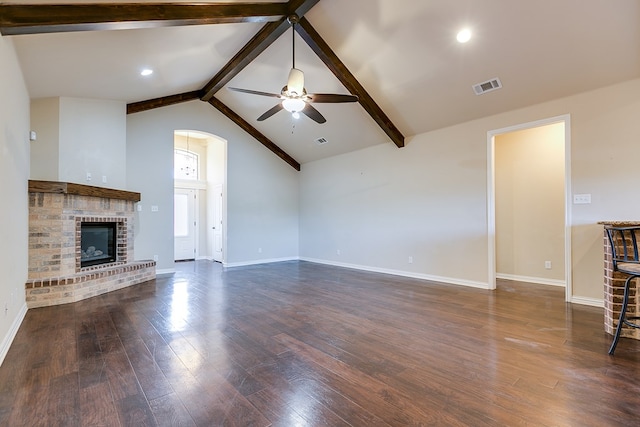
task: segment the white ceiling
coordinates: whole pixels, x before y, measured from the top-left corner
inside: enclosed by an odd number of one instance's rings
[[[305,15],[308,20],[406,137],[447,126],[640,77],[640,0],[534,0],[322,0]],[[32,98],[59,96],[112,99],[133,102],[201,89],[260,28],[263,24],[228,24],[150,29],[12,36]],[[275,99],[222,90],[215,95],[298,161],[302,163],[390,141],[359,104],[315,104],[316,108],[328,119],[322,126],[305,117],[295,120],[283,111],[261,123],[254,120],[275,104]],[[229,86],[279,93],[291,66],[291,32],[286,33],[230,82]],[[296,42],[296,66],[304,71],[307,92],[349,93],[299,37]],[[502,79],[503,89],[476,97],[471,85],[496,77]],[[454,37],[461,27],[470,27],[474,36],[468,44],[459,44]],[[86,3],[90,1],[31,0],[18,3]],[[146,66],[156,70],[150,78],[142,78],[138,72]],[[319,147],[313,140],[323,136],[330,142]],[[110,1],[128,3],[132,0]]]

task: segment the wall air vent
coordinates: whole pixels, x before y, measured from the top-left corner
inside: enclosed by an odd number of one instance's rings
[[[320,138],[315,139],[316,144],[319,145],[323,145],[327,143],[328,143],[328,141],[327,139],[323,137],[318,137]]]
[[[472,86],[475,94],[479,95],[496,90],[502,88],[501,82],[498,78],[494,78],[487,81],[480,83],[476,84]]]

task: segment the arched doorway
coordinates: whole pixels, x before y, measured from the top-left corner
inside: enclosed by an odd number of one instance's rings
[[[194,130],[175,130],[174,135],[174,257],[176,261],[199,259],[210,259],[215,261],[224,262],[225,244],[225,215],[226,141],[212,134]]]

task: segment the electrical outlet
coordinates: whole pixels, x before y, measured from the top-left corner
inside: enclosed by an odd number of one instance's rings
[[[410,256],[408,258],[408,263],[411,264],[413,263],[413,258],[414,257]]]
[[[158,260],[158,255],[153,255],[153,260],[157,262]]]
[[[108,176],[104,175],[102,177],[102,183],[107,183],[107,177]]]
[[[142,207],[141,203],[140,205],[139,203],[137,206],[137,211],[140,212],[143,210]]]
[[[258,248],[258,253],[262,253],[262,248]]]
[[[92,179],[92,174],[89,172],[87,172],[86,175],[86,181],[91,181]]]
[[[159,209],[157,205],[152,205],[151,207],[151,211],[154,212],[158,212]]]
[[[337,249],[336,252],[337,255],[341,255],[341,250],[339,249]]]
[[[551,261],[545,261],[544,264],[545,269],[550,269],[552,268],[552,264]]]

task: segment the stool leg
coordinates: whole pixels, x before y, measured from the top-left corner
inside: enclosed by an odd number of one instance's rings
[[[619,339],[620,337],[622,327],[624,323],[628,302],[630,290],[630,283],[636,276],[630,276],[625,283],[623,302],[620,314],[619,319],[614,338],[608,353],[609,355],[613,355]]]

